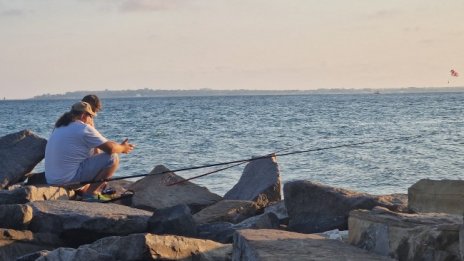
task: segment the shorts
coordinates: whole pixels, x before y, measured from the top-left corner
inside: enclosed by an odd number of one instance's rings
[[[76,183],[89,182],[93,181],[100,172],[105,169],[110,167],[115,164],[118,159],[118,154],[99,153],[88,158],[81,163],[75,175],[69,183]],[[82,187],[81,183],[78,187]]]

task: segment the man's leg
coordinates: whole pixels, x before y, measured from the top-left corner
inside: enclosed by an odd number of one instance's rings
[[[96,176],[94,180],[102,180],[107,179],[113,176],[119,166],[119,158],[117,154],[112,155],[113,159],[113,164],[109,167],[101,170]],[[96,194],[100,193],[106,182],[101,182],[97,183],[94,183],[90,184],[88,188],[84,191],[83,192],[87,194]]]

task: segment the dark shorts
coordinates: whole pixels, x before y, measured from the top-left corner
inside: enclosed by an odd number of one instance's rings
[[[82,182],[93,181],[96,177],[101,171],[110,167],[118,160],[118,154],[99,153],[88,158],[81,163],[78,170],[73,178],[70,183],[78,183]]]

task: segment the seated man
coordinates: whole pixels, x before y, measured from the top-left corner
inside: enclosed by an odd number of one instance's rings
[[[119,165],[119,160],[118,153],[128,153],[132,151],[134,147],[127,139],[120,144],[109,140],[102,136],[92,125],[92,118],[95,114],[89,104],[85,102],[78,102],[73,105],[70,111],[62,115],[57,121],[54,129],[46,145],[45,158],[45,176],[48,184],[63,186],[81,184],[88,182],[101,180],[109,178],[114,174]],[[101,190],[104,185],[102,182],[88,184],[80,188],[84,200],[94,201],[103,200],[110,200],[101,195]],[[102,153],[95,153],[97,147]]]

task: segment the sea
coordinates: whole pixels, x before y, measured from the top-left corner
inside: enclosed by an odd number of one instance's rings
[[[103,109],[95,119],[96,128],[109,139],[120,142],[126,138],[137,147],[132,153],[122,155],[116,177],[128,177],[147,174],[157,165],[163,165],[173,170],[246,159],[276,152],[282,184],[295,180],[308,180],[332,186],[373,194],[407,193],[407,189],[420,179],[464,179],[463,117],[464,105],[464,93],[408,93],[370,94],[328,94],[261,96],[160,97],[103,99]],[[0,136],[28,129],[44,138],[48,138],[56,120],[78,100],[6,100],[0,101]],[[206,187],[212,192],[223,195],[237,183],[246,164],[192,180],[196,184]],[[188,178],[216,170],[220,167],[175,172],[180,176]],[[35,172],[43,171],[43,161],[35,168]]]

